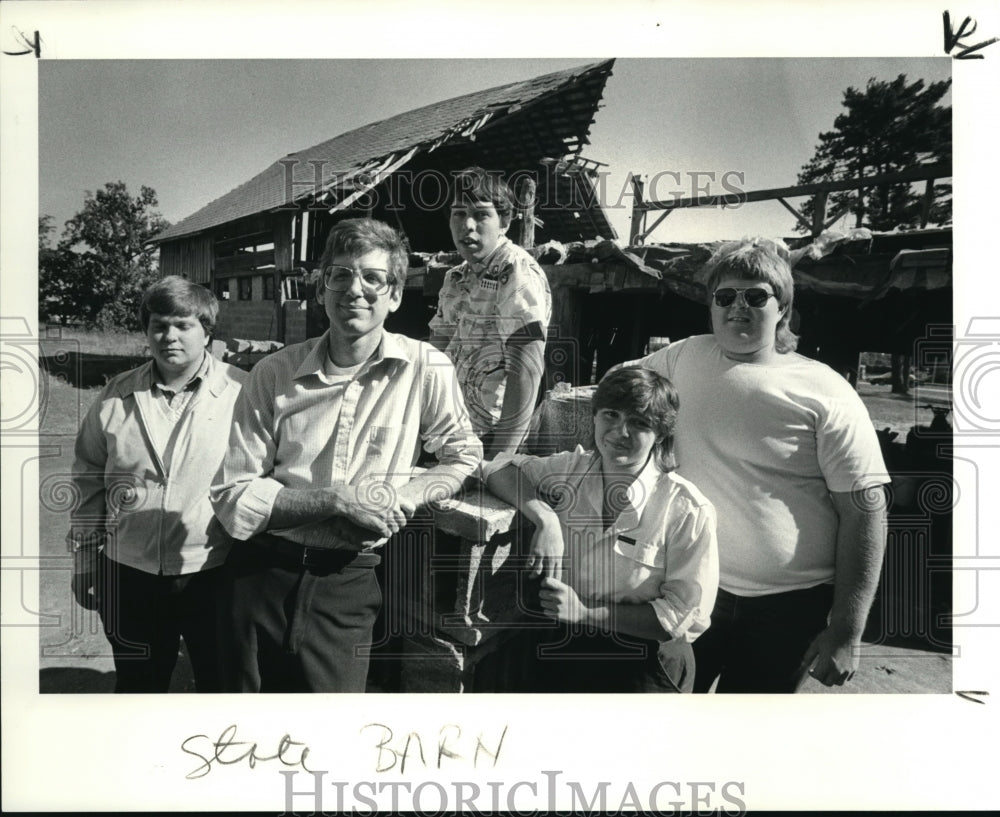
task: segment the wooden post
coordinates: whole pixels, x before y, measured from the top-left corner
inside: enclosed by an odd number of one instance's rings
[[[275,215],[273,225],[274,247],[274,281],[275,339],[284,343],[285,339],[284,310],[282,286],[282,275],[291,271],[294,265],[293,228],[292,222],[296,217],[295,213],[290,214],[280,212]]]
[[[643,202],[643,183],[641,179],[634,174],[630,174],[629,179],[633,189],[633,204],[630,228],[629,246],[634,246],[636,242],[637,237],[643,234],[646,211],[642,206]]]
[[[520,187],[519,200],[523,205],[521,210],[522,219],[519,244],[525,249],[534,249],[535,237],[535,222],[536,184],[533,178],[527,177],[523,181]]]
[[[822,232],[826,218],[826,211],[828,195],[828,191],[821,191],[816,194],[814,202],[814,208],[811,235],[815,238]]]
[[[930,216],[930,212],[934,199],[934,189],[935,179],[927,179],[925,185],[925,190],[922,205],[920,226],[922,230],[927,226]]]

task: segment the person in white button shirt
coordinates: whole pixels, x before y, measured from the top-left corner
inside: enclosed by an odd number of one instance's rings
[[[215,513],[235,541],[225,567],[223,586],[227,606],[221,630],[225,692],[364,692],[374,623],[383,598],[373,568],[380,563],[380,548],[429,501],[458,491],[479,464],[483,448],[473,432],[451,361],[430,345],[384,330],[385,319],[401,305],[408,262],[406,238],[388,225],[372,219],[346,219],[331,228],[320,264],[319,293],[331,325],[323,336],[284,348],[256,365],[234,410],[228,450],[210,493]],[[421,449],[438,460],[423,473],[413,470]]]
[[[537,651],[538,692],[690,692],[694,676],[691,643],[708,628],[718,582],[714,507],[694,485],[673,472],[673,430],[678,408],[678,396],[666,378],[645,369],[623,369],[605,376],[594,394],[595,452],[565,452],[546,457],[502,454],[482,468],[490,491],[513,504],[536,526],[527,563],[532,574],[542,577],[540,595],[543,613],[563,625],[558,631],[547,633]]]

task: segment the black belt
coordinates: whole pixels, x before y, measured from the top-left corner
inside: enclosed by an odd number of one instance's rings
[[[268,533],[261,533],[252,537],[249,541],[297,566],[324,570],[337,571],[347,567],[372,568],[380,564],[381,558],[378,554],[370,551],[363,552],[341,549],[307,547]]]

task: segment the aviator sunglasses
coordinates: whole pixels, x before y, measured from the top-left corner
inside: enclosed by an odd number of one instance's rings
[[[741,296],[744,303],[748,306],[754,308],[763,308],[770,297],[777,297],[775,294],[761,287],[752,287],[741,289],[726,287],[715,290],[713,294],[714,303],[720,307],[729,307],[736,301],[737,296]]]

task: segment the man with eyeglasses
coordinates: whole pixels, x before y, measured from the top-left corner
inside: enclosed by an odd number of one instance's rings
[[[431,346],[384,330],[385,318],[400,306],[408,261],[405,239],[387,224],[368,219],[343,220],[332,228],[322,257],[318,291],[331,325],[324,335],[284,349],[260,362],[252,371],[243,397],[236,405],[228,452],[211,491],[215,512],[235,541],[228,561],[222,660],[227,691],[322,692],[364,692],[372,630],[382,597],[373,569],[380,562],[379,548],[427,502],[456,493],[481,460],[482,447],[473,433],[450,360]],[[421,448],[437,456],[437,463],[415,477],[413,469]]]
[[[726,244],[710,259],[708,281],[712,334],[687,338],[647,356],[640,363],[670,378],[681,398],[675,439],[679,473],[698,486],[717,508],[720,588],[709,629],[694,644],[696,664],[695,692],[707,692],[718,678],[717,692],[770,693],[795,692],[808,673],[826,685],[840,685],[852,677],[857,667],[857,650],[877,584],[885,545],[885,501],[882,485],[889,481],[873,425],[861,400],[846,380],[825,365],[795,354],[797,339],[789,327],[794,286],[785,248],[763,238]]]

